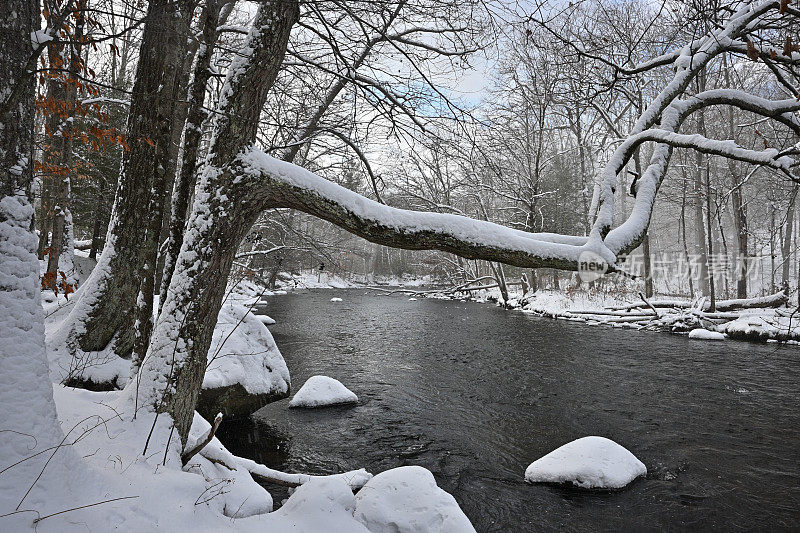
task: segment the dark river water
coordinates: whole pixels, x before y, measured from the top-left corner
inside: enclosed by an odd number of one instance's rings
[[[294,391],[315,373],[338,378],[361,398],[358,407],[309,410],[288,409],[288,399],[268,405],[248,420],[228,422],[219,435],[232,451],[286,471],[331,473],[363,467],[374,473],[400,465],[421,465],[432,471],[441,487],[453,494],[478,531],[697,530],[800,530],[800,348],[692,340],[682,336],[599,327],[505,311],[491,305],[368,294],[361,290],[302,292],[271,298],[269,313],[278,323],[271,330],[290,368]],[[620,492],[595,493],[523,483],[524,470],[532,461],[567,442],[588,435],[603,435],[625,446],[647,465],[649,474]],[[345,301],[329,302],[335,295]]]

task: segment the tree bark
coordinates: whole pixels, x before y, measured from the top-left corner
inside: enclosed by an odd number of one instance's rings
[[[159,317],[148,354],[136,380],[132,380],[129,389],[136,397],[139,404],[166,411],[172,416],[181,441],[185,445],[206,366],[206,358],[234,256],[239,244],[262,211],[255,180],[239,180],[228,168],[238,153],[254,142],[260,113],[283,60],[291,28],[300,16],[297,0],[273,0],[260,3],[245,49],[252,49],[251,56],[234,59],[223,89],[206,167],[203,173],[174,273],[170,281],[163,310]],[[138,385],[145,385],[140,395]]]
[[[202,132],[202,125],[206,115],[203,105],[207,84],[211,74],[210,63],[217,38],[220,15],[220,7],[217,0],[207,0],[203,13],[203,43],[199,48],[195,58],[188,90],[187,114],[183,140],[182,161],[174,183],[169,224],[169,234],[159,292],[161,296],[159,310],[163,307],[165,298],[183,240],[190,194],[196,181],[197,162]]]
[[[192,14],[179,11],[179,3],[171,0],[152,0],[149,4],[132,94],[126,135],[130,150],[124,152],[121,169],[105,246],[97,267],[87,281],[81,300],[74,306],[69,319],[76,335],[79,347],[84,351],[103,350],[113,339],[115,352],[123,356],[132,352],[136,301],[146,257],[152,255],[153,239],[148,237],[153,185],[163,178],[167,163],[173,107],[176,99],[174,95],[180,21]]]
[[[790,284],[791,249],[795,212],[796,200],[798,192],[798,184],[794,184],[792,188],[789,203],[787,207],[786,217],[784,225],[784,231],[783,240],[781,248],[782,256],[782,284],[784,289],[788,294],[789,282]]]
[[[196,3],[195,0],[179,0],[171,10],[174,14],[168,42],[164,43],[169,54],[164,65],[164,83],[170,85],[166,98],[156,102],[158,106],[158,121],[154,124],[156,166],[151,181],[148,213],[149,217],[143,246],[139,290],[136,301],[136,316],[134,330],[133,359],[134,371],[137,371],[146,354],[153,326],[153,311],[159,240],[161,234],[166,194],[167,176],[170,170],[175,168],[173,157],[178,157],[173,142],[175,136],[173,132],[177,125],[181,105],[177,105],[180,92],[182,60],[187,50],[191,18]]]

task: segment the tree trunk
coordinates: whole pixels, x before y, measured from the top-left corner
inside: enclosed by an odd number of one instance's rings
[[[13,506],[19,501],[23,510],[33,505],[43,515],[55,512],[54,506],[62,504],[47,497],[47,489],[53,494],[67,494],[69,476],[85,479],[74,451],[68,446],[55,455],[47,452],[56,449],[64,438],[57,416],[44,345],[44,315],[40,301],[39,264],[36,254],[37,240],[32,228],[34,210],[30,200],[34,158],[35,82],[28,66],[32,55],[30,35],[40,27],[39,3],[28,0],[6,0],[0,23],[0,165],[0,308],[3,314],[3,337],[0,344],[0,405],[4,406],[0,444],[6,465],[18,464],[10,475],[19,482],[19,494],[12,494],[7,490],[0,495],[0,514],[4,515],[3,528],[8,531],[21,531],[33,528],[29,512],[15,515]],[[24,486],[32,483],[31,497],[22,504]],[[21,410],[12,406],[25,406]]]
[[[105,201],[106,181],[102,176],[98,183],[98,188],[95,206],[92,239],[89,255],[90,258],[95,259],[101,243],[101,231],[103,224],[103,205]]]
[[[252,49],[251,57],[241,57],[234,60],[222,91],[219,113],[216,117],[208,163],[203,173],[173,276],[165,296],[163,311],[159,317],[148,354],[136,379],[129,384],[128,391],[136,396],[138,405],[149,406],[170,413],[182,442],[185,446],[206,365],[206,357],[236,250],[265,206],[259,204],[253,180],[238,180],[229,167],[236,155],[255,140],[259,116],[269,90],[276,78],[285,53],[290,31],[300,14],[297,0],[275,0],[260,3],[245,49]],[[145,386],[140,395],[139,383]]]
[[[159,240],[161,234],[166,193],[167,175],[171,168],[174,172],[175,164],[172,158],[177,156],[173,141],[175,137],[173,131],[179,121],[176,115],[180,114],[180,107],[177,103],[181,81],[181,73],[180,68],[187,49],[191,17],[195,4],[195,0],[182,0],[176,3],[177,12],[173,22],[173,33],[166,44],[169,48],[169,64],[164,67],[164,83],[171,83],[171,88],[168,92],[171,98],[157,101],[159,121],[155,123],[156,147],[156,167],[151,179],[150,198],[148,211],[149,217],[143,246],[139,290],[136,301],[136,313],[133,350],[134,350],[133,365],[136,372],[147,351],[153,326],[153,311]]]
[[[68,47],[60,43],[50,43],[48,47],[49,67],[65,72],[61,76],[49,78],[47,84],[47,99],[58,109],[63,109],[63,113],[52,112],[47,116],[46,127],[46,142],[43,148],[43,159],[48,176],[44,179],[50,182],[53,196],[51,206],[52,212],[49,225],[52,229],[48,257],[47,272],[55,282],[59,267],[59,261],[63,253],[69,254],[66,262],[69,266],[62,267],[61,271],[70,271],[72,266],[71,256],[72,250],[65,250],[71,242],[67,235],[72,231],[66,224],[71,224],[71,216],[69,212],[70,194],[70,183],[72,172],[72,147],[74,108],[76,102],[77,92],[73,82],[79,69],[80,57],[80,44],[73,44]],[[60,15],[57,5],[45,2],[49,15],[49,24],[53,26]],[[82,22],[76,25],[74,40],[79,43],[82,36]]]
[[[795,211],[796,200],[799,186],[795,183],[792,189],[789,203],[787,208],[782,247],[782,285],[788,294],[789,283],[790,285],[791,249]]]
[[[178,3],[170,0],[152,0],[149,4],[131,99],[126,138],[131,150],[124,151],[119,179],[105,246],[97,266],[88,280],[82,298],[75,305],[68,319],[82,351],[103,350],[114,338],[116,354],[129,355],[133,348],[133,329],[137,297],[146,256],[152,256],[153,239],[148,237],[152,185],[162,179],[167,165],[173,107],[176,99],[174,92],[179,49],[179,22],[192,14],[180,11]]]
[[[219,4],[216,0],[208,0],[204,9],[203,43],[195,57],[191,80],[189,84],[187,116],[184,134],[181,166],[174,183],[169,224],[169,234],[159,292],[161,296],[159,308],[163,307],[166,294],[182,244],[189,198],[196,181],[195,177],[198,155],[202,133],[202,125],[206,115],[203,106],[207,83],[210,77],[210,63],[218,34],[217,29],[220,17]]]

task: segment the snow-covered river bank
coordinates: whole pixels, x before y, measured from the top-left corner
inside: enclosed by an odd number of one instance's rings
[[[271,330],[291,372],[294,391],[311,375],[322,374],[338,378],[359,396],[360,405],[316,410],[288,409],[288,400],[270,404],[246,421],[224,422],[218,436],[233,452],[283,470],[332,473],[363,467],[375,472],[410,463],[430,468],[441,487],[454,495],[478,531],[583,530],[601,527],[620,530],[664,528],[756,529],[765,522],[788,529],[800,521],[800,413],[797,409],[797,392],[800,388],[800,352],[794,347],[740,343],[712,343],[680,336],[607,328],[507,312],[492,305],[369,294],[353,289],[301,292],[271,297],[268,314],[278,322]],[[598,494],[524,484],[522,476],[529,463],[568,441],[587,435],[604,435],[625,446],[647,465],[650,474],[621,492]]]

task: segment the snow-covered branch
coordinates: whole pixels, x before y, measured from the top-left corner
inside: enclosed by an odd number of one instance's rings
[[[613,265],[614,257],[604,251],[601,242],[592,243],[585,237],[529,233],[493,223],[452,214],[411,211],[387,206],[369,199],[294,165],[272,158],[259,150],[254,149],[239,156],[234,172],[256,178],[263,186],[265,207],[287,207],[299,210],[329,221],[372,242],[400,248],[421,250],[436,249],[451,252],[466,258],[493,260],[524,267],[548,267],[576,270],[582,251],[593,250]]]

